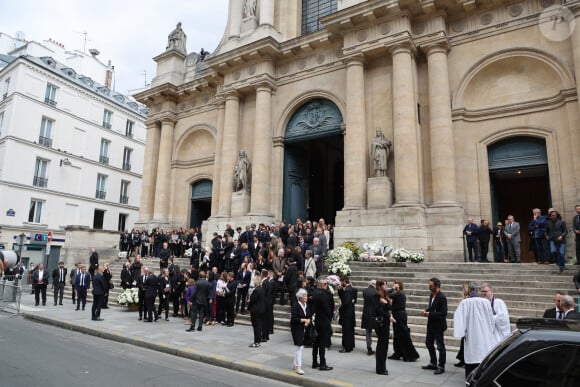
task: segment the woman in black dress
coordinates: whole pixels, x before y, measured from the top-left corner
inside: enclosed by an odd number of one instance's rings
[[[302,368],[302,354],[304,347],[305,330],[311,324],[311,311],[307,301],[308,301],[308,292],[304,289],[299,289],[296,295],[298,302],[294,303],[291,308],[291,331],[294,344],[296,348],[293,365],[293,369],[297,374],[301,375],[305,374]]]
[[[394,281],[393,287],[390,294],[392,301],[392,306],[393,338],[394,353],[388,359],[398,360],[402,358],[406,362],[414,362],[420,357],[414,346],[410,334],[410,330],[407,324],[406,299],[406,296],[403,291],[404,287],[402,281]]]
[[[379,296],[379,300],[378,304],[374,305],[373,320],[377,317],[382,318],[383,323],[379,326],[374,326],[375,332],[378,339],[375,356],[376,358],[376,373],[380,375],[389,375],[388,370],[386,369],[390,324],[390,319],[391,301],[387,289],[387,284],[385,280],[380,279],[376,281],[376,290]]]

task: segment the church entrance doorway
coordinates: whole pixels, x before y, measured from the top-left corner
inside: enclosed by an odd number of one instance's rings
[[[297,218],[316,220],[323,217],[327,223],[334,224],[336,212],[342,209],[344,202],[344,149],[342,127],[342,115],[334,103],[325,99],[315,99],[304,104],[292,117],[287,128],[285,138],[284,177],[283,206],[283,219],[290,223],[294,223]]]
[[[513,215],[516,221],[520,223],[521,247],[521,262],[535,262],[534,252],[530,247],[530,239],[528,225],[532,217],[532,208],[540,208],[543,216],[547,216],[546,211],[551,205],[549,174],[545,141],[541,139],[529,137],[516,137],[499,142],[488,147],[488,152],[491,192],[493,219],[490,225],[494,225],[499,221],[504,222],[508,215]]]
[[[202,180],[192,184],[192,187],[190,221],[190,227],[195,227],[200,228],[203,221],[207,220],[211,214],[211,204],[212,182],[209,180]]]

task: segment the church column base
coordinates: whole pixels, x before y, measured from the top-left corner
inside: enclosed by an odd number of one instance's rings
[[[434,202],[428,206],[431,208],[438,208],[455,207],[459,207],[460,209],[461,205],[458,202],[454,201],[437,201],[439,202]]]
[[[367,180],[367,203],[368,209],[383,209],[391,207],[393,202],[393,185],[391,179],[388,177],[372,177]]]

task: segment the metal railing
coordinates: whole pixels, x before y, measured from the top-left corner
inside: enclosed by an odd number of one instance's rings
[[[52,139],[47,137],[39,136],[39,145],[40,145],[51,148],[52,146]]]
[[[0,281],[0,311],[4,311],[20,315],[20,309],[22,293],[22,280],[17,276],[4,276]]]
[[[104,191],[96,190],[96,193],[95,198],[100,199],[105,199],[106,195],[106,191]]]
[[[34,186],[39,187],[46,188],[47,186],[48,179],[43,177],[35,176],[33,180],[33,184]]]

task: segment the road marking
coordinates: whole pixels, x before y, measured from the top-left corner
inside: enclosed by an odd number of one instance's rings
[[[249,366],[262,369],[264,366],[263,364],[250,361],[243,361],[242,363],[248,366]]]
[[[211,357],[217,360],[221,360],[226,361],[227,359],[227,357],[222,355],[217,355],[213,354],[212,356],[211,354]]]

